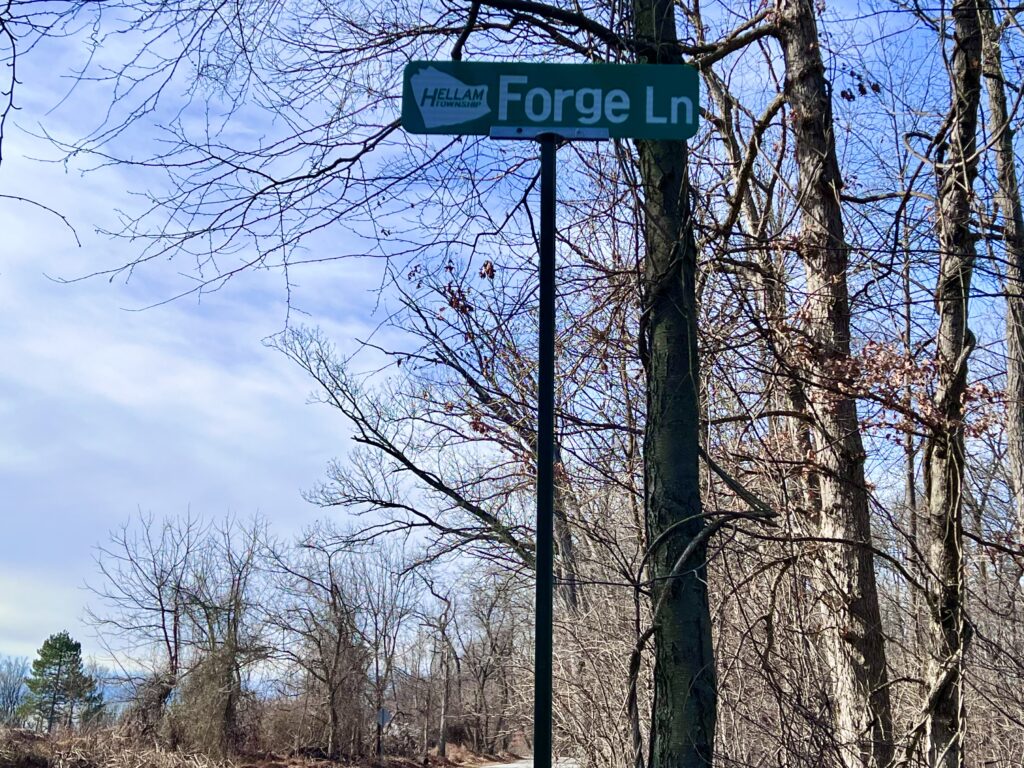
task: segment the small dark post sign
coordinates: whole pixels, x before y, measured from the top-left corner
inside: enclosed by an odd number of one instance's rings
[[[698,71],[686,65],[608,64],[541,64],[491,62],[415,61],[405,67],[402,112],[402,128],[413,134],[482,135],[498,139],[536,139],[541,144],[540,309],[539,317],[535,653],[534,768],[551,768],[553,564],[555,259],[555,158],[558,141],[624,138],[659,140],[686,140],[696,133],[699,103]]]

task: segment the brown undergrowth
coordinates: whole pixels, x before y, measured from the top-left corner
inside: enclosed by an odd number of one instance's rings
[[[51,737],[24,729],[0,728],[0,768],[338,768],[344,766],[355,768],[446,768],[484,764],[490,760],[458,747],[447,759],[432,754],[420,760],[401,757],[388,757],[351,763],[342,763],[310,757],[286,757],[271,755],[237,756],[231,759],[217,760],[201,754],[169,750],[152,745],[146,746],[115,728],[97,730],[81,734],[61,734]]]

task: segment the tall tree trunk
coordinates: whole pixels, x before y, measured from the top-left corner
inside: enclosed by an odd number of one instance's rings
[[[848,253],[840,204],[841,177],[836,154],[829,84],[825,76],[812,0],[779,0],[780,39],[786,64],[785,95],[790,106],[799,178],[798,200],[801,216],[798,251],[805,268],[807,294],[804,344],[794,367],[806,384],[803,389],[812,423],[814,477],[817,492],[809,495],[810,507],[805,510],[812,534],[827,539],[840,539],[858,544],[819,543],[812,561],[814,584],[820,591],[826,659],[830,669],[836,735],[844,764],[884,766],[893,758],[892,720],[885,651],[872,553],[869,502],[864,473],[865,456],[854,397],[846,391],[852,371],[850,355],[850,308],[846,276]]]
[[[987,89],[990,120],[993,133],[997,188],[995,198],[1002,219],[1006,267],[1005,289],[1007,298],[1006,335],[1007,379],[1007,419],[1006,430],[1012,489],[1017,517],[1019,542],[1024,543],[1024,219],[1013,144],[1014,132],[1011,128],[1001,54],[1001,30],[997,27],[991,7],[985,7],[982,12],[984,75]]]
[[[904,460],[904,499],[908,517],[908,547],[904,558],[910,570],[920,580],[921,553],[919,530],[919,503],[916,479],[918,449],[914,432],[908,429],[903,437]],[[904,224],[902,232],[904,259],[902,271],[903,311],[903,351],[908,360],[914,355],[912,340],[913,307],[911,273],[911,250],[907,235],[908,227]],[[923,646],[923,614],[922,607],[923,597],[919,589],[910,588],[910,610],[913,621],[913,641],[919,649]],[[913,412],[915,398],[909,370],[903,376],[903,404],[908,413]]]
[[[705,563],[704,524],[699,485],[698,447],[699,431],[699,380],[695,286],[697,260],[689,204],[689,188],[686,144],[679,141],[638,141],[638,150],[645,205],[644,334],[647,387],[647,411],[644,441],[645,507],[648,542],[666,536],[649,559],[653,598],[663,606],[654,620],[654,687],[649,760],[651,768],[705,768],[712,763],[717,697]],[[681,64],[676,41],[674,10],[672,0],[634,0],[633,12],[641,60],[651,63]],[[678,560],[690,546],[689,560],[676,577],[670,578]]]
[[[327,756],[333,760],[337,760],[340,755],[340,723],[341,719],[339,714],[338,689],[334,682],[333,675],[328,681],[328,698],[329,726],[327,752]]]
[[[446,747],[448,706],[450,691],[450,680],[448,658],[448,649],[446,644],[446,640],[442,636],[442,654],[441,663],[443,679],[443,685],[441,694],[439,732],[438,741],[438,755],[442,758],[446,757]]]
[[[651,557],[652,595],[657,603],[667,591],[660,614],[655,617],[654,684],[651,755],[651,768],[705,766],[711,763],[717,699],[705,565],[706,548],[700,536],[704,527],[699,486],[698,453],[698,370],[694,284],[696,256],[686,199],[688,194],[686,150],[682,143],[650,142],[639,147],[647,207],[647,253],[645,273],[647,312],[648,377],[647,416],[644,441],[646,514],[649,542],[674,529]],[[681,555],[694,541],[698,541],[680,575],[668,579]]]
[[[56,710],[61,681],[60,678],[63,667],[63,658],[58,663],[52,690],[49,710],[47,720],[47,734],[52,733],[54,724],[56,717]]]
[[[966,390],[968,359],[975,342],[968,325],[969,296],[975,253],[970,221],[973,188],[978,164],[976,136],[979,106],[982,45],[980,15],[983,5],[979,0],[956,0],[953,5],[954,34],[950,71],[951,106],[944,158],[939,154],[938,172],[937,229],[940,261],[936,299],[939,322],[937,341],[938,372],[933,406],[936,420],[926,439],[924,457],[925,495],[928,507],[924,523],[925,549],[928,567],[929,653],[926,674],[931,687],[926,720],[928,760],[932,767],[954,768],[962,765],[963,725],[962,668],[965,645],[962,505],[963,501],[964,459],[963,403]]]

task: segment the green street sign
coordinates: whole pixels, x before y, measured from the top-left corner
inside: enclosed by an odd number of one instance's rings
[[[699,106],[699,82],[696,68],[684,65],[616,64],[538,64],[491,62],[415,61],[405,67],[402,113],[403,128],[413,134],[488,135],[497,138],[532,138],[547,133],[582,139],[623,138],[683,140],[696,134]]]

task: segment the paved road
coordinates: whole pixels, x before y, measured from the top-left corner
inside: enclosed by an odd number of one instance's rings
[[[527,758],[512,763],[494,764],[486,764],[480,768],[533,768],[533,758]],[[555,764],[556,768],[576,768],[577,764],[575,760],[571,759],[556,759]]]

